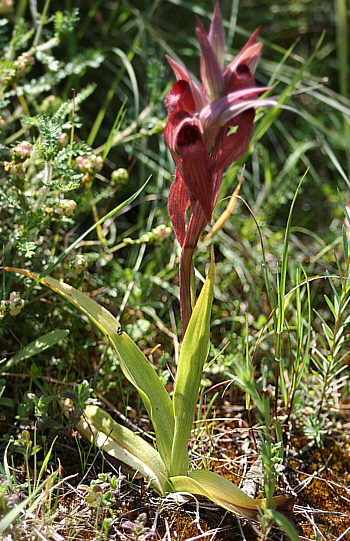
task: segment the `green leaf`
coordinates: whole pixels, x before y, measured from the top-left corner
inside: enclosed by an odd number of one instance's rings
[[[282,266],[280,277],[277,277],[278,293],[278,316],[276,334],[276,358],[279,362],[281,358],[282,346],[282,340],[281,336],[284,328],[285,308],[285,295],[289,246],[289,240],[293,209],[302,183],[307,173],[306,172],[299,183],[291,204],[286,227],[284,244]],[[280,382],[283,398],[286,404],[288,403],[288,394],[283,373],[283,364],[280,362]]]
[[[48,479],[53,478],[56,474],[54,473],[43,481],[32,493],[32,494],[17,504],[4,516],[0,522],[0,534],[7,530],[9,527],[15,523],[22,510],[26,510],[23,514],[25,518],[39,505],[45,495],[43,490],[45,485],[48,486]],[[38,496],[31,505],[33,498],[40,492],[39,496]]]
[[[331,301],[327,295],[325,293],[324,298],[333,315],[335,319],[336,322],[337,320],[337,314],[333,305]]]
[[[77,430],[88,440],[97,444],[100,449],[128,465],[134,469],[147,479],[149,479],[154,487],[162,494],[167,486],[167,470],[158,452],[148,443],[139,436],[127,428],[114,421],[110,415],[99,407],[90,405],[85,408],[84,415],[76,426]]]
[[[4,406],[12,408],[14,407],[14,404],[12,399],[4,397],[1,397],[0,400],[0,406]]]
[[[302,183],[307,173],[306,172],[299,183],[295,193],[291,204],[288,218],[286,227],[284,244],[282,265],[280,283],[279,298],[278,303],[279,307],[278,316],[278,321],[277,332],[278,334],[282,333],[284,324],[284,308],[285,296],[286,280],[288,259],[289,245],[289,239],[293,210],[297,197],[299,191]]]
[[[173,399],[173,405],[175,420],[175,429],[171,460],[171,475],[183,475],[187,473],[189,461],[188,456],[188,443],[193,423],[203,367],[209,351],[209,335],[214,283],[215,264],[212,250],[210,266],[206,280],[194,309],[186,331],[180,353]]]
[[[187,492],[204,496],[227,510],[249,519],[256,519],[261,509],[270,514],[270,510],[266,508],[266,499],[253,499],[247,495],[233,483],[227,479],[214,472],[206,470],[195,470],[187,476],[170,477],[170,481],[175,490],[179,492]],[[274,507],[282,512],[289,513],[292,511],[294,499],[287,495],[274,496],[272,500]]]
[[[256,519],[259,510],[265,506],[267,500],[261,499],[258,500],[251,498],[247,495],[234,484],[227,479],[214,472],[206,470],[195,470],[187,476],[170,477],[170,481],[177,492],[187,492],[204,496],[227,510],[250,519]]]
[[[350,216],[346,207],[343,200],[339,190],[338,188],[337,190],[340,200],[345,215],[350,226]]]
[[[128,57],[121,49],[117,48],[113,48],[112,51],[118,56],[119,56],[128,73],[131,85],[132,90],[134,95],[135,119],[137,120],[139,113],[139,93],[136,76],[134,70],[130,61]]]
[[[44,474],[47,470],[48,463],[51,458],[54,445],[58,437],[59,436],[56,436],[50,447],[50,449],[45,454],[44,459],[39,472],[38,475],[37,479],[35,481],[35,485],[38,486]],[[35,446],[38,447],[38,451],[42,448],[39,446]]]
[[[125,377],[136,387],[143,401],[151,420],[156,433],[157,445],[160,454],[167,467],[170,468],[172,443],[174,435],[174,427],[175,423],[171,400],[164,387],[153,368],[147,359],[136,345],[126,333],[123,333],[114,340],[110,339],[113,346],[118,355],[120,364]]]
[[[276,524],[286,532],[289,537],[291,541],[300,541],[300,537],[291,523],[286,517],[277,511],[272,509],[269,509],[264,512],[276,523]]]
[[[342,236],[343,242],[344,256],[345,262],[347,262],[349,257],[349,245],[347,237],[345,225],[343,223],[342,230]]]
[[[110,312],[86,295],[71,286],[50,277],[42,278],[41,283],[45,285],[68,300],[90,319],[103,334],[107,337],[118,356],[125,377],[136,387],[144,403],[153,425],[156,433],[158,449],[164,461],[169,468],[174,430],[174,417],[171,400],[154,370],[147,359],[126,333],[120,333],[120,324]],[[5,270],[18,273],[29,277],[34,280],[38,280],[38,275],[23,269],[6,268]]]
[[[69,330],[57,330],[46,334],[35,340],[29,344],[17,353],[8,361],[4,367],[4,369],[8,369],[19,362],[38,354],[62,340],[69,334]],[[0,361],[0,365],[1,363],[4,361]]]

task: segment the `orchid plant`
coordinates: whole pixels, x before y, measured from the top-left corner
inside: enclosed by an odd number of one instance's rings
[[[238,55],[223,71],[225,51],[225,41],[219,6],[217,3],[208,36],[199,18],[197,32],[201,50],[200,69],[202,83],[201,87],[191,78],[187,70],[167,55],[167,57],[177,80],[165,99],[169,117],[163,134],[176,165],[175,179],[169,191],[168,207],[170,218],[178,241],[181,247],[180,270],[180,296],[181,324],[183,337],[187,328],[195,301],[195,286],[193,270],[193,254],[206,224],[211,221],[213,211],[219,193],[224,169],[242,157],[248,149],[254,125],[254,116],[256,107],[277,105],[273,99],[255,99],[257,94],[267,91],[268,88],[256,87],[253,75],[261,54],[262,43],[256,41],[258,30],[254,32],[250,39]],[[190,206],[188,225],[186,230],[185,211]]]
[[[117,355],[124,375],[137,389],[152,422],[156,436],[156,449],[132,431],[116,422],[99,407],[90,404],[86,407],[77,427],[88,439],[110,454],[123,461],[147,478],[159,493],[184,492],[206,496],[226,509],[249,518],[256,517],[266,505],[266,500],[250,498],[234,484],[216,473],[206,470],[189,471],[188,445],[195,415],[201,378],[210,343],[210,321],[213,296],[215,264],[212,249],[210,269],[196,303],[194,297],[192,261],[194,250],[205,227],[210,220],[218,195],[224,168],[244,155],[248,147],[253,128],[254,111],[257,107],[275,104],[271,99],[256,100],[256,95],[268,89],[256,87],[253,74],[261,53],[261,44],[256,42],[256,31],[235,60],[223,71],[224,49],[224,37],[219,8],[217,4],[208,36],[199,20],[197,32],[201,48],[201,69],[202,87],[198,86],[185,69],[172,59],[168,58],[177,80],[167,96],[168,120],[165,130],[165,138],[177,167],[174,181],[169,193],[169,212],[175,233],[182,249],[180,268],[181,311],[183,340],[177,368],[175,387],[171,398],[148,360],[126,333],[121,331],[120,325],[112,314],[83,293],[66,284],[47,276],[43,277],[22,269],[7,269],[27,276],[49,287],[67,299],[84,313],[109,340]],[[277,496],[276,503],[282,509],[288,507],[289,502]],[[285,528],[284,517],[274,511],[274,519]],[[190,213],[186,230],[185,211],[189,205]],[[93,227],[99,226],[108,215]],[[236,128],[236,132],[230,133],[230,128]]]

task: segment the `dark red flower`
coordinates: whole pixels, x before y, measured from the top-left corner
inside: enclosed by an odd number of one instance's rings
[[[225,42],[219,7],[217,3],[208,36],[202,24],[198,19],[197,35],[201,46],[200,69],[202,84],[200,88],[192,78],[185,68],[167,56],[177,80],[167,96],[165,102],[168,112],[168,118],[164,133],[166,141],[176,165],[175,179],[170,189],[168,204],[169,213],[176,236],[182,248],[182,256],[180,264],[180,286],[182,329],[186,330],[192,308],[190,301],[190,277],[193,251],[206,225],[211,219],[221,184],[223,170],[244,155],[248,148],[254,124],[255,108],[277,104],[273,99],[257,99],[256,95],[269,89],[256,87],[253,75],[261,53],[262,43],[256,43],[257,31],[252,35],[248,42],[235,59],[223,70]],[[186,232],[185,211],[191,205],[188,225]]]

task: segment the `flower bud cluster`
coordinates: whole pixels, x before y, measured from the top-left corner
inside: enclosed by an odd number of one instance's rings
[[[12,162],[15,163],[23,162],[30,157],[32,146],[29,142],[23,140],[20,144],[13,148],[12,153]]]
[[[149,232],[144,234],[138,239],[124,238],[124,244],[154,244],[158,246],[162,245],[163,241],[171,236],[172,232],[171,227],[165,226],[163,223]]]
[[[80,156],[76,158],[74,166],[75,171],[80,173],[84,173],[82,180],[83,184],[87,185],[88,183],[92,181],[97,173],[102,169],[103,165],[103,160],[101,156],[97,156],[94,154],[86,156]]]
[[[19,188],[23,188],[24,179],[24,175],[25,171],[23,163],[30,157],[32,147],[30,143],[26,141],[22,141],[20,144],[13,148],[12,153],[12,162],[4,162],[4,166],[5,170],[10,174],[14,181],[15,185]]]
[[[86,268],[88,263],[86,258],[83,255],[79,254],[80,255],[76,255],[73,259],[68,262],[68,276],[73,277],[71,278],[75,279],[78,277],[84,272]]]
[[[129,179],[129,173],[127,169],[123,168],[118,168],[112,172],[110,179],[111,186],[126,185]]]
[[[61,149],[67,146],[69,142],[69,137],[67,133],[63,132],[59,137],[58,142],[58,148]]]
[[[9,14],[11,12],[12,12],[14,6],[13,5],[13,0],[1,0],[0,3],[0,14],[1,16]]]
[[[57,207],[52,208],[52,207],[44,206],[44,215],[47,216],[47,215],[57,219],[61,218],[65,216],[70,217],[72,216],[77,205],[75,201],[73,200],[61,199],[58,203]]]
[[[14,164],[11,162],[4,162],[4,166],[5,170],[6,171],[10,174],[14,181],[16,186],[20,188],[22,188],[22,181],[24,181],[24,167],[22,163]]]
[[[153,242],[157,245],[161,245],[163,241],[164,240],[168,238],[172,235],[172,228],[163,224],[160,225],[156,227],[157,228],[152,229],[151,233],[153,236]]]
[[[12,84],[17,83],[30,71],[35,62],[33,57],[27,53],[24,53],[18,57],[12,64],[12,68],[9,72],[5,78],[5,82],[8,84]]]
[[[19,314],[25,303],[24,299],[21,299],[19,293],[15,292],[11,292],[9,300],[2,300],[0,303],[0,318],[4,317],[7,312],[12,316],[15,316]]]

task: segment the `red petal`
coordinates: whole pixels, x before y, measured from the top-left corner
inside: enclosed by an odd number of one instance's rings
[[[244,64],[240,64],[231,75],[229,79],[225,78],[225,92],[226,94],[234,92],[244,88],[250,88],[255,87],[255,80],[253,75],[252,75],[248,66]]]
[[[178,167],[181,175],[190,193],[201,205],[208,221],[211,221],[212,207],[212,189],[211,162],[202,137],[198,120],[185,119],[179,126],[174,134],[175,152],[179,158]]]
[[[189,81],[190,77],[186,69],[168,55],[165,55],[167,60],[171,66],[174,72],[175,76],[177,80],[181,80]]]
[[[190,203],[190,197],[186,186],[184,183],[178,170],[176,170],[174,182],[170,188],[168,202],[168,210],[174,231],[181,248],[183,246],[185,238],[185,212]]]
[[[176,136],[178,127],[187,119],[191,117],[182,110],[180,106],[176,105],[171,115],[169,115],[167,123],[164,129],[164,135],[166,143],[172,155],[177,166],[178,164],[178,157],[175,150],[176,144]]]
[[[259,58],[262,46],[262,43],[255,44],[256,39],[260,30],[259,26],[254,32],[245,45],[241,50],[237,56],[228,66],[225,71],[224,76],[229,70],[232,65],[234,70],[242,61],[250,67],[252,72],[255,72],[253,68],[249,63],[249,57],[253,63],[256,58],[256,54],[260,47]]]
[[[231,125],[231,120],[249,108],[254,108],[269,105],[276,105],[276,101],[269,99],[262,100],[252,99],[248,99],[259,93],[265,92],[270,89],[267,87],[254,87],[233,92],[219,99],[205,107],[199,114],[199,118],[203,126],[204,133],[206,132],[215,126],[223,126],[227,124]]]
[[[218,59],[221,68],[223,68],[224,62],[225,44],[225,40],[221,17],[219,5],[217,1],[214,13],[208,36],[208,38],[213,47]]]
[[[225,91],[226,93],[243,88],[255,85],[253,74],[259,61],[263,44],[260,42],[253,45],[254,37],[258,33],[255,32],[248,43],[234,60],[229,64],[224,73]],[[251,43],[251,45],[247,45]]]
[[[208,100],[211,102],[223,96],[224,92],[224,81],[221,67],[218,58],[214,49],[208,38],[208,37],[201,22],[197,18],[198,26],[196,30],[200,44],[201,50],[200,64],[201,78],[204,85]]]
[[[200,88],[199,87],[190,76],[186,69],[180,65],[180,64],[173,60],[170,56],[166,55],[166,57],[173,70],[177,80],[183,80],[187,81],[190,85],[193,97],[196,104],[197,111],[199,111],[208,103]]]
[[[180,108],[191,115],[195,114],[196,108],[195,104],[189,83],[184,80],[178,80],[173,86],[167,95],[165,99],[165,104],[168,110],[168,118],[173,114],[176,107],[179,103]]]
[[[213,151],[213,162],[214,166],[213,168],[215,172],[222,170],[241,158],[248,149],[254,126],[254,122],[255,110],[248,110],[240,115],[239,120],[238,128],[236,132],[226,137],[220,146],[216,146]]]

